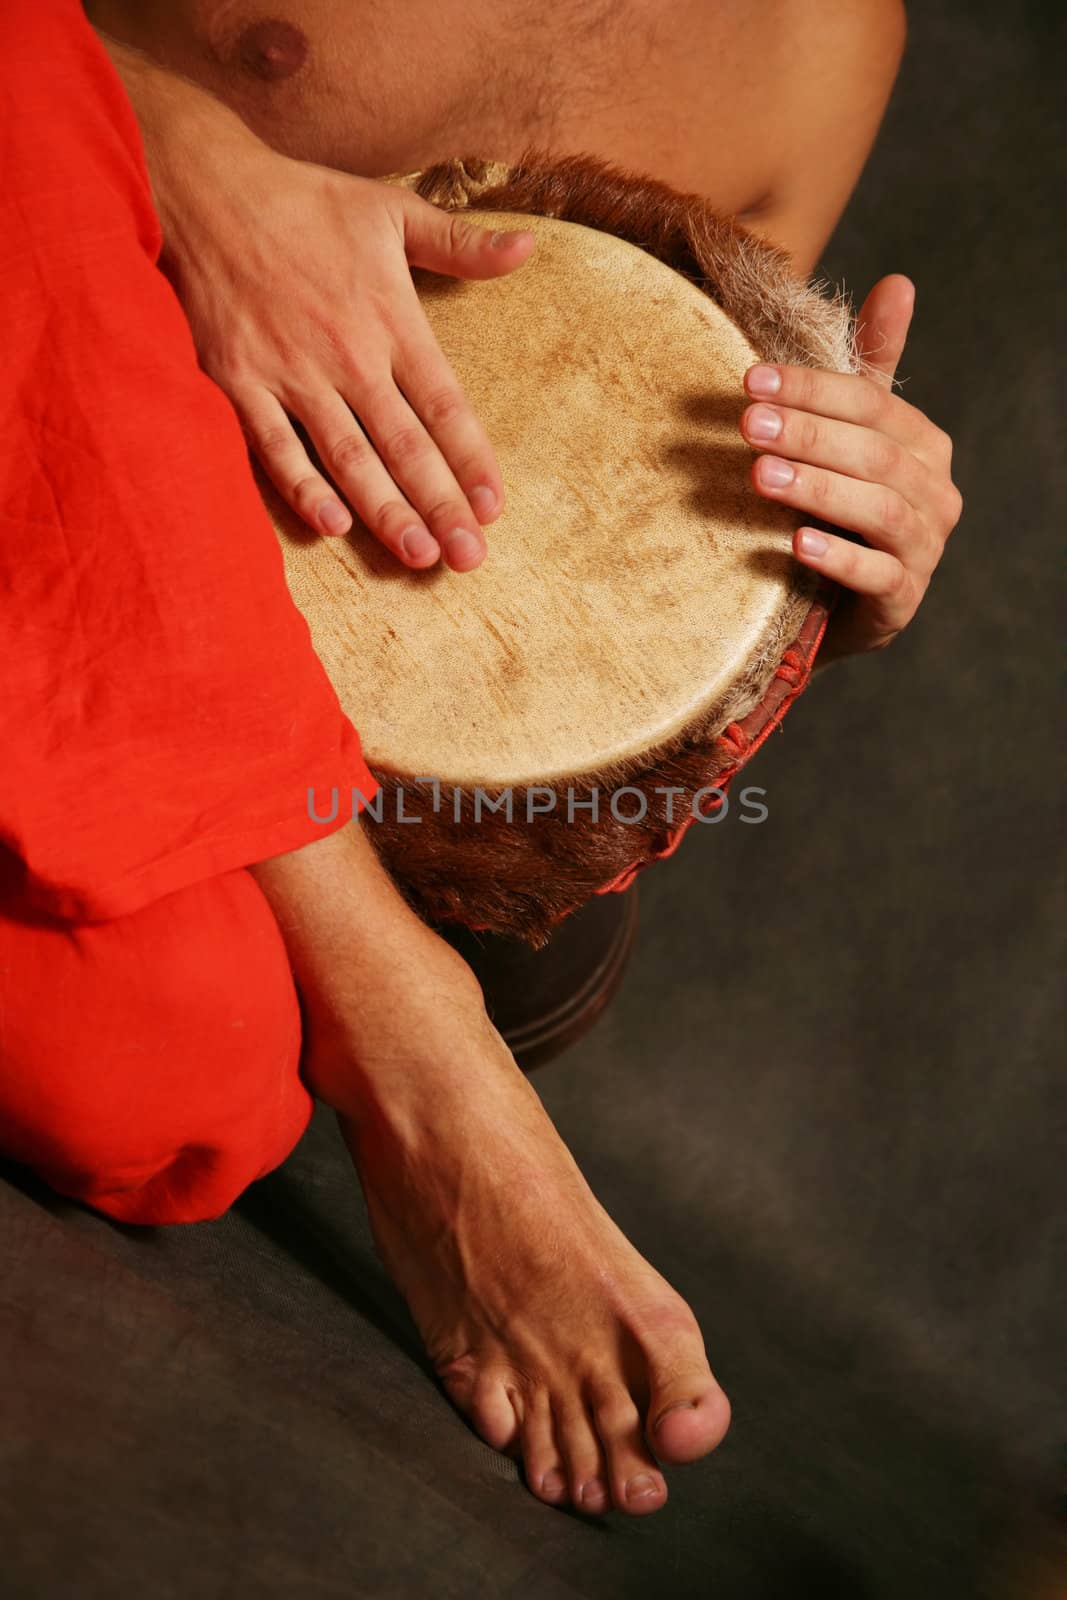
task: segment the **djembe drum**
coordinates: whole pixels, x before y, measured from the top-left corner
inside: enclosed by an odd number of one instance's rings
[[[360,731],[366,759],[384,787],[367,827],[387,866],[429,920],[481,931],[462,946],[469,957],[486,933],[541,946],[568,913],[630,883],[640,868],[672,852],[695,815],[718,802],[721,792],[806,685],[832,596],[790,553],[796,514],[759,496],[748,478],[753,454],[738,434],[745,370],[758,358],[850,371],[857,367],[848,307],[794,278],[787,258],[698,200],[586,160],[528,161],[512,169],[485,162],[450,162],[398,181],[487,227],[532,227],[538,243],[528,264],[502,280],[456,281],[416,272],[416,286],[437,338],[496,450],[508,495],[484,564],[472,573],[405,570],[360,527],[345,539],[322,539],[306,530],[269,489],[265,492],[283,549],[288,583],[344,708]]]

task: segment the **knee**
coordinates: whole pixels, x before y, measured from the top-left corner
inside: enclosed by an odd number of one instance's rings
[[[0,1072],[0,1141],[6,1154],[30,1166],[58,1191],[122,1220],[149,1223],[204,1220],[222,1214],[248,1184],[281,1162],[306,1127],[312,1102],[299,1077],[300,1021],[292,981],[274,921],[250,875],[241,873],[181,892],[118,922],[77,929],[0,925],[0,959],[6,1016]]]

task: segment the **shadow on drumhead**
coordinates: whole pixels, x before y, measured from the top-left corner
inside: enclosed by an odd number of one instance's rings
[[[357,576],[361,574],[374,580],[375,585],[389,585],[395,590],[425,590],[450,581],[451,570],[442,562],[426,569],[412,569],[403,565],[399,558],[375,537],[357,515],[353,512],[353,525],[348,533],[335,541],[349,555],[344,565]]]
[[[736,445],[710,438],[706,443],[679,442],[668,445],[661,453],[660,461],[676,484],[685,504],[702,518],[725,521],[731,516],[739,490],[744,488],[753,453],[740,437]],[[753,488],[752,495],[757,505],[763,504]],[[691,481],[688,488],[682,487],[686,476]]]
[[[738,427],[743,409],[748,403],[747,397],[740,391],[736,395],[720,391],[697,390],[677,396],[677,408],[680,415],[688,422],[713,428]]]
[[[257,463],[253,463],[253,470],[259,490],[276,525],[284,530],[285,537],[290,543],[300,546],[322,545],[333,550],[357,580],[362,573],[378,582],[408,588],[425,587],[446,578],[447,569],[442,566],[419,570],[409,569],[377,539],[353,511],[353,525],[346,535],[327,538],[304,522],[283,500]],[[329,474],[304,430],[294,424],[313,466],[329,480]]]

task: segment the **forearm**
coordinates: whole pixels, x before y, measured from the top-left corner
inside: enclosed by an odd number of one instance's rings
[[[416,917],[393,886],[358,826],[353,824],[299,850],[264,861],[251,869],[277,917],[315,1042],[304,1055],[314,1093],[338,1109],[352,1113],[378,1091],[369,1078],[388,1072],[388,1061],[410,1056],[413,1018],[458,1008],[480,1026],[481,996],[469,967]],[[207,92],[155,64],[136,49],[99,34],[124,84],[141,128],[155,201],[167,243],[202,256],[204,241],[195,237],[199,207],[187,203],[208,162],[217,167],[238,153],[285,161],[255,137],[236,114]]]
[[[122,81],[140,127],[155,206],[162,225],[165,251],[180,229],[185,191],[207,167],[257,150],[266,155],[268,148],[255,136],[238,115],[216,97],[185,78],[162,67],[141,52],[97,29],[98,35]]]

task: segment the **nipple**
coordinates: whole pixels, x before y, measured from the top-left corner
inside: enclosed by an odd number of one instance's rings
[[[244,70],[263,80],[276,81],[292,76],[302,67],[308,55],[308,42],[304,33],[291,23],[280,19],[268,18],[249,27],[242,32],[238,41],[238,57]]]

